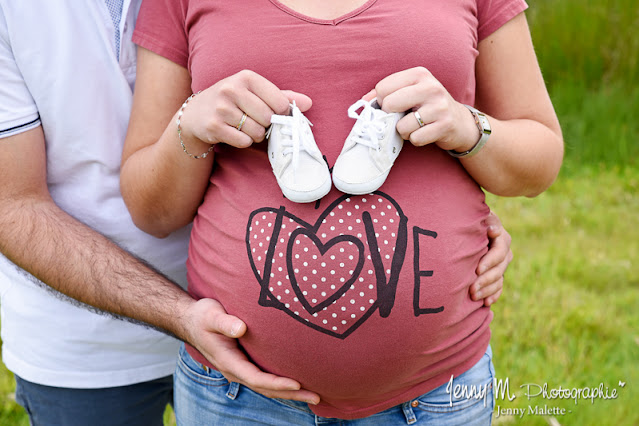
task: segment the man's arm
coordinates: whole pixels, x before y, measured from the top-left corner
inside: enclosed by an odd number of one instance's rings
[[[44,137],[41,126],[31,130],[0,140],[0,251],[13,262],[56,290],[89,305],[123,316],[133,318],[163,329],[196,347],[230,379],[242,383],[267,396],[312,401],[319,400],[315,394],[302,390],[297,382],[262,372],[247,360],[232,337],[240,337],[246,330],[245,324],[237,318],[226,314],[217,302],[205,299],[196,302],[184,290],[153,270],[102,235],[78,221],[59,208],[51,198],[46,182],[46,154]]]
[[[39,127],[0,141],[0,250],[13,262],[57,290],[73,298],[96,307],[124,316],[136,316],[139,320],[153,324],[182,338],[187,336],[181,324],[182,315],[194,301],[186,293],[171,282],[155,273],[141,262],[119,248],[108,239],[79,222],[60,209],[50,197],[46,183],[46,163],[43,130]],[[161,318],[153,312],[164,312]],[[135,311],[130,310],[131,305],[135,306]]]

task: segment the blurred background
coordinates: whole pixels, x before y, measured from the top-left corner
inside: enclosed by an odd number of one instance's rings
[[[639,425],[639,412],[635,407],[639,394],[639,121],[639,0],[529,0],[528,18],[537,54],[549,91],[562,126],[565,142],[565,159],[559,178],[547,192],[534,199],[488,197],[489,204],[498,214],[513,237],[512,250],[516,256],[507,273],[503,296],[494,308],[495,316],[492,326],[497,378],[509,380],[511,392],[518,396],[514,401],[496,400],[502,408],[523,408],[527,412],[522,418],[506,415],[495,419],[494,424],[533,425]],[[617,399],[573,400],[536,398],[528,400],[524,394],[528,383],[542,386],[547,383],[548,389],[604,386],[617,391]],[[535,415],[529,412],[537,406],[565,409],[565,414]]]
[[[512,247],[515,257],[507,273],[503,296],[494,307],[493,336],[492,342],[497,379],[508,380],[513,401],[498,396],[497,405],[504,410],[524,409],[524,417],[506,414],[494,418],[494,424],[533,425],[639,425],[639,318],[639,119],[639,0],[529,0],[528,18],[538,58],[551,96],[562,126],[565,142],[565,160],[559,178],[549,190],[535,199],[487,197],[489,205],[496,211],[513,237]],[[608,396],[617,391],[616,399],[554,399],[538,397],[529,400],[525,394],[527,384],[559,388],[608,388]],[[12,375],[0,364],[0,425],[28,425],[28,418],[13,399],[14,384]],[[167,409],[166,424],[174,424],[171,413]]]
[[[547,192],[534,199],[505,199],[489,196],[489,204],[499,215],[512,236],[515,259],[508,270],[503,296],[494,308],[493,345],[497,378],[509,379],[510,388],[518,397],[512,401],[498,399],[497,404],[505,408],[523,408],[527,413],[522,417],[501,415],[494,424],[551,425],[639,425],[639,412],[633,407],[639,398],[639,210],[639,2],[635,0],[595,0],[586,2],[574,0],[529,0],[528,17],[539,61],[564,133],[565,159],[559,178]],[[522,386],[529,383],[556,388],[608,387],[617,390],[617,399],[573,400],[526,398]],[[529,410],[537,406],[566,408],[566,415],[531,415]]]

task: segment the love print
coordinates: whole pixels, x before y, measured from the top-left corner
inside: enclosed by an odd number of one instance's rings
[[[386,194],[379,191],[365,196],[342,196],[324,210],[313,225],[290,213],[283,207],[257,209],[250,215],[247,226],[246,241],[249,260],[254,274],[261,287],[259,302],[260,306],[276,308],[303,324],[331,336],[344,339],[362,324],[377,310],[381,317],[387,317],[393,308],[397,284],[405,256],[407,243],[407,219],[398,204]]]

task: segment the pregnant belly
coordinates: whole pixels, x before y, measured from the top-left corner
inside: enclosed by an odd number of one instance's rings
[[[207,224],[215,223],[200,211],[202,223],[196,221],[189,262],[191,290],[198,297],[214,297],[224,305],[228,312],[242,318],[248,326],[248,332],[241,342],[249,357],[264,370],[300,381],[305,388],[318,392],[323,399],[336,406],[345,401],[356,406],[358,400],[370,405],[401,394],[455,369],[486,348],[472,346],[486,338],[490,312],[468,298],[468,286],[474,278],[474,269],[486,243],[480,215],[475,212],[471,227],[442,225],[433,230],[410,225],[407,215],[397,202],[386,194],[380,192],[366,196],[339,196],[308,222],[283,207],[254,209],[244,224],[244,260],[232,261],[221,248],[237,247],[239,241],[229,237],[236,231],[215,232],[216,238],[205,232]],[[207,274],[208,266],[215,269]]]

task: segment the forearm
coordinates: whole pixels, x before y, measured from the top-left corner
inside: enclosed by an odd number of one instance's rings
[[[158,141],[135,152],[126,159],[121,170],[121,191],[135,224],[141,229],[157,237],[163,237],[191,222],[202,200],[208,184],[213,162],[212,151],[206,158],[194,159],[184,152],[177,135],[175,120],[172,120]],[[184,140],[188,151],[197,156],[208,150],[209,145],[192,139]]]
[[[138,70],[132,110],[122,158],[121,179],[121,192],[135,224],[141,229],[157,237],[163,237],[191,222],[206,190],[211,172],[213,160],[212,152],[205,158],[195,159],[184,152],[179,140],[176,121],[178,113],[186,99],[191,95],[191,79],[187,70],[142,48],[138,52]],[[187,133],[194,107],[200,99],[200,94],[184,107],[181,119],[182,137],[187,151],[198,156],[209,150],[211,144],[202,142]],[[150,57],[158,61],[145,66]],[[166,78],[154,77],[156,72]]]
[[[271,82],[252,71],[243,70],[219,81],[191,98],[191,80],[188,70],[141,47],[138,51],[138,76],[129,126],[124,148],[121,181],[122,193],[136,225],[155,236],[163,236],[191,221],[202,201],[209,180],[213,162],[212,153],[203,159],[195,159],[183,151],[175,119],[180,116],[181,138],[187,150],[195,156],[208,152],[213,144],[220,143],[242,149],[264,140],[266,131],[274,114],[286,114],[292,101],[303,111],[311,107],[311,99],[302,94],[281,90]]]
[[[538,65],[524,13],[521,13],[478,44],[479,53],[476,64],[476,108],[490,115],[489,120],[493,132],[485,146],[476,156],[461,161],[464,167],[487,190],[496,194],[510,196],[519,195],[534,196],[546,190],[557,176],[563,157],[563,141],[560,126]],[[477,128],[474,137],[470,142],[472,146],[477,140]]]
[[[13,262],[56,290],[82,302],[100,309],[144,322],[165,330],[181,339],[187,339],[187,333],[183,318],[186,311],[195,301],[181,288],[117,246],[105,237],[76,220],[61,210],[49,199],[43,197],[19,198],[0,202],[0,251]]]
[[[476,155],[469,158],[461,159],[462,164],[473,178],[489,192],[503,196],[536,196],[548,188],[556,178],[562,162],[563,154],[563,142],[558,130],[554,131],[537,121],[525,119],[507,120],[499,120],[489,117],[492,129],[492,134],[483,149]]]

